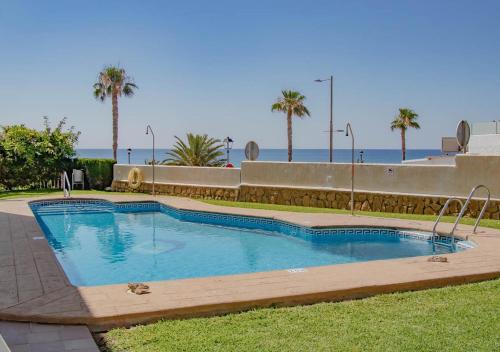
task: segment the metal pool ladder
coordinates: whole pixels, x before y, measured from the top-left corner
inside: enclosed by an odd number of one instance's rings
[[[452,238],[452,244],[454,241],[453,236],[456,229],[460,221],[468,207],[472,198],[472,197],[479,188],[484,188],[487,192],[487,198],[476,221],[474,226],[473,233],[475,234],[478,226],[485,212],[490,201],[490,190],[486,186],[482,185],[477,185],[472,189],[467,198],[464,205],[461,200],[456,197],[451,197],[447,200],[439,214],[433,226],[432,239],[433,244],[437,234],[436,232],[437,226],[449,205],[452,201],[456,201],[460,203],[461,209],[457,217],[450,233],[449,233]]]
[[[64,195],[64,198],[68,198],[71,197],[71,184],[70,182],[66,171],[64,171],[61,175],[61,183]]]
[[[432,234],[432,243],[434,243],[437,232],[436,233],[437,226],[445,212],[448,208],[450,204],[454,201],[458,202],[461,207],[461,211],[464,207],[463,203],[459,198],[455,197],[450,197],[445,203],[436,220],[433,227]],[[450,234],[452,238],[452,245],[454,242],[453,233],[453,229]]]

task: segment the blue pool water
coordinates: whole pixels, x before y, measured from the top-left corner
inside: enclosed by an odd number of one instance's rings
[[[345,263],[446,253],[453,251],[452,247],[445,243],[432,244],[427,233],[375,228],[338,228],[322,229],[302,227],[275,220],[179,210],[153,202],[139,203],[111,203],[103,201],[75,201],[44,201],[31,203],[31,207],[58,259],[72,283],[78,286],[113,284],[135,281],[153,281],[255,272]]]

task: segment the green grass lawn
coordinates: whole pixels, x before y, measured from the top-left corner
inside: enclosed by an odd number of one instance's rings
[[[60,190],[43,189],[41,190],[24,190],[4,191],[0,191],[0,200],[15,199],[19,198],[34,197],[38,197],[50,195],[56,195],[63,196],[63,192]],[[95,190],[72,190],[71,193],[74,196],[86,194],[96,195],[105,194],[110,194],[111,192]],[[139,193],[134,193],[120,192],[120,194],[141,194]]]
[[[294,206],[271,204],[244,202],[240,202],[220,200],[202,200],[203,202],[214,205],[255,209],[260,209],[280,211],[285,211],[307,213],[320,213],[343,214],[351,214],[348,210],[325,208],[321,208],[298,206]],[[355,214],[360,215],[378,217],[403,219],[418,220],[435,221],[437,217],[436,215],[421,215],[413,214],[391,213],[378,212],[356,211]],[[485,219],[481,221],[480,226],[495,228],[500,230],[500,220]],[[462,219],[461,224],[473,225],[475,223],[476,219],[466,217]],[[450,223],[456,220],[456,216],[443,216],[441,221]]]
[[[130,329],[114,329],[105,336],[109,351],[230,351],[500,351],[500,279],[492,281],[423,291],[382,295],[366,299],[336,303],[326,303],[288,308],[270,308],[219,317],[164,321]]]

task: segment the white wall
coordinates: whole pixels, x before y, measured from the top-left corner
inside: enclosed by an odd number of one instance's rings
[[[500,155],[461,155],[456,156],[454,165],[382,164],[355,164],[355,189],[360,191],[448,196],[466,196],[475,185],[483,184],[490,188],[492,197],[500,200]],[[169,184],[200,185],[230,187],[237,187],[241,184],[245,185],[308,188],[351,189],[351,164],[266,162],[244,161],[241,169],[229,168],[162,166],[156,166],[156,182]],[[114,180],[126,181],[131,167],[137,167],[143,171],[146,183],[152,181],[152,166],[116,164],[114,168]]]
[[[471,135],[470,140],[468,145],[469,153],[474,154],[483,154],[496,155],[500,155],[500,134],[489,134],[485,135]]]
[[[240,168],[200,167],[170,166],[155,166],[155,182],[160,183],[191,185],[204,185],[215,186],[238,187],[240,183]],[[119,181],[127,181],[130,169],[134,167],[138,168],[142,171],[145,182],[152,182],[153,167],[148,165],[140,165],[114,164],[114,180]]]

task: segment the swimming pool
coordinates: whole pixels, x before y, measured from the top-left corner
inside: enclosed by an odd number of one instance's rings
[[[273,219],[183,210],[176,209],[156,202],[115,203],[99,200],[31,201],[30,206],[58,260],[64,269],[71,283],[78,286],[88,286],[125,283],[133,281],[155,281],[246,273],[376,260],[448,253],[461,250],[462,246],[451,245],[450,237],[438,237],[433,245],[430,233],[384,228],[312,228],[300,226]]]

